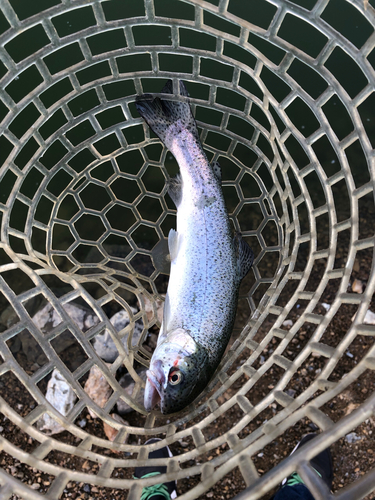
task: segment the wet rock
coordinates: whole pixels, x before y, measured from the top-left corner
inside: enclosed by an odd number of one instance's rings
[[[120,378],[119,383],[122,388],[126,394],[131,397],[134,389],[135,383],[133,379],[129,373],[126,373]],[[119,414],[123,416],[127,413],[135,410],[120,398],[117,402],[117,410]],[[136,402],[141,405],[143,404],[144,396],[144,386],[139,391],[135,399]],[[147,369],[142,369],[136,372],[142,380],[146,382],[147,374],[146,376]]]
[[[26,357],[29,362],[35,362],[41,366],[43,366],[46,362],[46,357],[42,349],[34,337],[30,333],[28,330],[23,330],[18,336],[19,342],[20,340],[21,349],[20,349]],[[14,348],[12,345],[12,349],[14,353]],[[17,358],[19,363],[21,361]]]
[[[48,303],[31,318],[35,324],[42,333],[47,334],[63,321],[52,305]],[[100,319],[96,317],[91,310],[72,304],[65,304],[63,307],[69,316],[83,332],[87,331],[90,327],[96,325]],[[45,356],[42,349],[31,334],[26,329],[18,335],[23,351],[29,361],[35,361],[41,365],[45,362]],[[76,342],[74,336],[67,330],[56,337],[53,342],[53,346],[58,355]],[[86,359],[83,357],[81,363]]]
[[[20,345],[12,345],[12,352],[14,353],[21,349],[27,359],[31,363],[36,363],[42,366],[46,363],[46,356],[42,348],[34,337],[26,328],[16,338]],[[55,309],[48,303],[32,317],[33,322],[42,333],[46,334],[50,332],[63,321]],[[90,327],[96,325],[100,320],[95,316],[91,310],[71,304],[65,304],[64,308],[69,316],[83,332],[87,331]],[[76,343],[76,339],[68,329],[64,331],[53,340],[53,347],[58,355],[68,350],[72,345]],[[86,358],[82,351],[77,351],[75,361],[77,366],[85,361]]]
[[[84,332],[99,323],[99,318],[94,314],[92,310],[83,306],[69,303],[63,305],[66,312],[78,327]],[[35,314],[32,319],[38,328],[44,333],[49,333],[54,328],[60,324],[62,320],[60,316],[50,303],[48,304]]]
[[[104,407],[112,393],[112,389],[110,385],[100,369],[95,365],[90,369],[89,376],[85,384],[84,389],[89,396],[96,404],[102,408]],[[89,407],[88,409],[89,413],[93,419],[98,417]]]
[[[0,331],[3,331],[9,328],[15,324],[19,321],[19,318],[12,306],[7,306],[3,311],[0,316],[0,325],[1,329]]]
[[[0,316],[0,331],[2,331],[9,328],[18,322],[19,318],[16,312],[13,307],[10,305],[5,308],[2,312]],[[26,303],[26,307],[29,312],[31,316],[43,305],[45,305],[46,299],[39,294],[29,299]]]
[[[47,401],[65,417],[71,409],[72,409],[77,398],[74,392],[63,376],[56,369],[52,372],[52,376],[48,383],[47,388],[46,397]],[[37,428],[41,431],[49,435],[56,434],[65,431],[65,428],[47,414],[44,414],[37,422]]]
[[[155,299],[154,301],[149,300],[147,296],[143,295],[142,297],[144,302],[144,310],[146,313],[149,322],[150,324],[155,317],[155,309],[156,311],[156,318],[160,323],[161,325],[163,318],[164,301],[159,299]]]
[[[97,335],[93,341],[93,345],[98,355],[105,361],[109,363],[113,363],[119,354],[114,342],[108,330],[105,330],[104,333]],[[113,316],[110,320],[116,331],[119,332],[125,328],[131,323],[127,311],[121,310]],[[143,322],[139,320],[135,322],[132,338],[132,345],[137,345],[143,331]],[[125,334],[121,341],[127,353],[128,351],[127,344],[128,334]],[[135,308],[131,308],[133,315],[138,312]]]
[[[151,350],[151,352],[156,348],[157,344],[158,335],[157,335],[154,333],[150,333],[148,336],[148,340],[147,342],[148,346]],[[146,347],[145,345],[144,347]]]
[[[103,428],[105,433],[107,437],[110,441],[114,441],[119,431],[115,428],[114,428],[105,422],[103,422]],[[123,425],[129,425],[128,421],[123,420],[121,416],[113,413],[110,416],[119,423]]]

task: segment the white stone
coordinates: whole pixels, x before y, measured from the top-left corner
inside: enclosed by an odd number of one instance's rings
[[[56,368],[52,373],[51,379],[49,381],[47,387],[46,398],[56,410],[58,410],[61,415],[66,416],[73,407],[77,398],[75,393],[65,379]],[[57,434],[64,431],[66,429],[46,413],[37,421],[37,428],[41,431],[49,435]]]
[[[47,324],[51,323],[51,327],[56,327],[62,321],[61,318],[51,304],[48,304],[41,309],[33,316],[33,320],[37,327],[42,331],[44,330]]]
[[[293,321],[290,319],[286,320],[285,320],[282,325],[286,327],[292,327],[293,325]]]
[[[94,340],[93,345],[98,355],[105,361],[109,363],[113,363],[119,354],[115,344],[107,328],[103,333],[96,336]],[[128,326],[130,322],[128,314],[126,310],[121,310],[114,315],[110,320],[116,331],[119,332]],[[143,324],[141,320],[135,322],[132,338],[132,345],[136,345],[140,338],[143,331]],[[128,338],[128,334],[125,334],[121,340],[125,350],[128,354],[127,342]],[[131,308],[133,315],[138,312],[135,308]]]
[[[364,318],[363,323],[366,324],[374,325],[375,323],[375,313],[369,310],[367,310],[367,311]],[[354,321],[356,317],[357,312],[356,315],[355,313],[351,319],[353,321]]]
[[[366,313],[364,320],[365,325],[366,324],[370,324],[374,325],[375,323],[375,313],[371,312],[373,311],[368,310]]]
[[[99,323],[99,318],[88,309],[71,303],[68,303],[63,305],[66,312],[78,327],[83,331],[85,331],[91,327]],[[47,304],[33,316],[33,320],[36,326],[42,331],[57,327],[62,321],[61,317],[51,304]]]

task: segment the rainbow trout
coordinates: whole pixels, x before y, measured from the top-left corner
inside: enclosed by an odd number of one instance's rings
[[[253,253],[240,234],[232,236],[221,187],[221,172],[217,165],[210,165],[200,142],[196,125],[188,102],[165,100],[152,94],[144,94],[136,98],[137,110],[150,127],[175,157],[181,173],[169,181],[169,193],[177,208],[177,230],[170,229],[168,240],[171,263],[170,277],[164,307],[164,314],[157,345],[152,357],[147,375],[144,400],[145,410],[150,411],[159,402],[162,414],[180,411],[195,399],[206,386],[216,370],[230,338],[236,313],[238,291],[241,280],[248,272],[253,262]],[[172,81],[168,81],[160,93],[173,94]],[[189,96],[181,80],[179,86],[181,96]]]

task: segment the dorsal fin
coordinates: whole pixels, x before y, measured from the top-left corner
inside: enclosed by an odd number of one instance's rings
[[[182,178],[180,174],[177,174],[174,178],[170,178],[167,183],[168,193],[177,208],[178,208],[182,198]]]

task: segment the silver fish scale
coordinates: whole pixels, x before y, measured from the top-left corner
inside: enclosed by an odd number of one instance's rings
[[[171,275],[168,287],[169,306],[172,316],[168,319],[167,330],[171,330],[175,327],[182,327],[188,331],[194,339],[208,350],[211,365],[217,365],[228,341],[233,324],[239,280],[235,253],[226,210],[221,188],[200,144],[190,132],[185,131],[176,145],[173,152],[179,164],[183,184],[181,201],[177,213],[177,229],[178,245],[177,254],[172,261]]]
[[[137,98],[136,107],[141,115],[175,157],[181,173],[170,185],[170,193],[177,207],[177,232],[172,229],[168,237],[171,260],[171,268],[164,313],[163,323],[157,346],[150,363],[145,390],[145,408],[151,410],[159,400],[162,413],[176,412],[192,402],[203,389],[213,374],[224,352],[232,330],[240,281],[250,268],[252,260],[252,253],[247,244],[237,237],[235,248],[230,232],[229,221],[218,177],[210,165],[199,140],[197,128],[188,103],[163,101],[159,97],[148,94]],[[168,81],[161,93],[172,93],[172,81]],[[180,92],[185,95],[184,83],[179,82]]]

